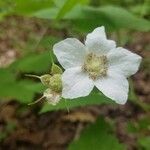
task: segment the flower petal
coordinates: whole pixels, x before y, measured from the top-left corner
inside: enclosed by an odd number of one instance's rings
[[[109,67],[121,73],[127,77],[134,74],[138,71],[139,67],[139,66],[141,62],[142,57],[127,50],[121,47],[118,47],[118,48],[111,50],[110,53],[109,52],[107,56],[109,63]]]
[[[94,32],[89,33],[86,38],[86,40],[91,40],[95,38],[103,39],[101,38],[106,39],[106,35],[104,26],[100,26],[102,27],[97,27],[97,28],[92,31]]]
[[[127,100],[128,96],[129,86],[127,79],[123,76],[116,74],[114,71],[110,70],[109,69],[107,77],[102,78],[96,81],[95,80],[95,85],[103,94],[116,102],[116,103],[121,104],[125,104]]]
[[[81,43],[78,39],[72,38],[68,38],[64,40],[55,44],[53,48],[54,52],[54,53],[56,56],[61,65],[66,69],[71,67],[75,67],[79,66],[83,63],[84,59],[84,58],[86,51],[84,44]]]
[[[96,28],[93,32],[89,33],[86,38],[85,44],[88,48],[89,52],[92,52],[97,53],[101,55],[108,53],[110,50],[116,47],[116,43],[115,42],[111,40],[107,40],[106,37],[105,30],[103,26],[101,27]]]
[[[94,84],[92,80],[88,77],[88,75],[83,72],[82,72],[80,67],[74,67],[76,68],[71,68],[66,70],[63,74],[62,76],[63,88],[62,93],[62,97],[71,99],[79,97],[81,97],[89,95],[89,94],[92,90],[94,86]]]
[[[115,42],[111,40],[107,40],[101,39],[101,40],[94,38],[96,39],[89,40],[87,43],[87,40],[85,44],[88,48],[89,54],[91,52],[101,55],[106,55],[110,50],[115,48],[116,46]]]

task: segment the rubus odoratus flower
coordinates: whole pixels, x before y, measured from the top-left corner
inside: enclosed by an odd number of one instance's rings
[[[55,44],[53,48],[55,54],[58,60],[65,70],[62,76],[62,83],[63,87],[62,92],[62,97],[72,99],[79,97],[83,97],[89,95],[89,94],[95,86],[106,96],[115,101],[116,103],[123,104],[127,101],[128,96],[129,86],[127,78],[131,75],[135,74],[139,67],[141,60],[140,56],[129,51],[121,47],[116,47],[116,43],[112,40],[108,40],[106,36],[104,26],[97,28],[92,32],[87,35],[84,45],[78,39],[74,38],[68,38]]]

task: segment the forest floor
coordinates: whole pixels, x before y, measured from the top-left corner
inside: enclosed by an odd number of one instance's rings
[[[139,72],[133,76],[132,75],[134,89],[139,99],[140,103],[135,103],[132,101],[128,101],[125,105],[121,106],[118,105],[114,106],[110,105],[92,106],[77,108],[72,109],[69,113],[67,111],[60,111],[50,112],[42,114],[38,114],[39,105],[35,105],[24,110],[23,106],[14,100],[7,102],[0,103],[0,132],[5,133],[0,139],[0,150],[30,150],[34,149],[38,150],[42,149],[55,150],[66,150],[67,146],[73,139],[77,139],[79,137],[82,130],[87,124],[91,123],[96,120],[99,115],[103,116],[107,120],[113,120],[115,124],[115,133],[121,143],[123,143],[128,146],[128,150],[138,150],[137,139],[138,141],[138,134],[133,132],[128,132],[127,129],[128,122],[134,122],[135,126],[142,118],[150,118],[150,113],[144,109],[140,104],[150,105],[150,73],[147,71],[150,70],[150,60],[149,62],[150,53],[149,49],[150,34],[146,33],[133,32],[131,35],[134,40],[126,45],[126,48],[132,50],[142,56],[144,59],[142,66]],[[3,21],[0,25],[1,29],[0,34],[0,67],[5,67],[26,53],[24,51],[20,51],[20,49],[24,48],[30,39],[31,46],[26,48],[32,49],[37,47],[33,43],[41,39],[36,37],[41,37],[45,34],[57,36],[66,37],[68,33],[65,31],[59,32],[51,29],[45,30],[45,21],[38,21],[35,19],[28,19],[17,17],[10,17]],[[143,129],[141,134],[150,135],[150,129],[145,131]],[[36,50],[41,50],[41,47]]]

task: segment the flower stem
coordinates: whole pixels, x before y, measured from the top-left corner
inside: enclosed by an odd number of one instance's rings
[[[33,102],[28,104],[28,105],[32,105],[37,103],[41,101],[44,97],[43,95],[42,97],[37,100]]]
[[[31,77],[41,79],[41,77],[36,75],[27,74],[24,76]]]

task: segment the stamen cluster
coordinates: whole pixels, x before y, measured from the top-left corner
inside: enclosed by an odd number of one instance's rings
[[[87,55],[85,59],[85,61],[82,67],[82,69],[83,71],[88,73],[90,78],[93,78],[91,79],[95,80],[99,78],[107,75],[108,64],[107,57],[103,55],[97,55],[93,53],[91,53]]]

